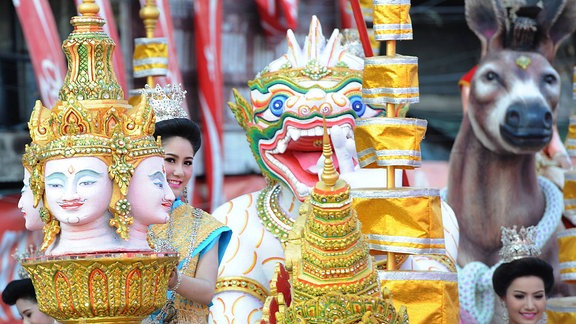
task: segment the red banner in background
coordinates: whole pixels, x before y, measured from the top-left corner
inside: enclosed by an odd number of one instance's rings
[[[95,0],[95,3],[100,7],[99,16],[104,19],[106,23],[103,27],[104,30],[114,42],[116,45],[113,55],[113,67],[116,74],[117,81],[123,90],[126,98],[128,95],[128,90],[126,72],[124,61],[121,51],[120,40],[117,29],[112,8],[108,0]],[[83,3],[83,0],[76,0],[76,7]]]
[[[286,35],[286,31],[289,29],[296,30],[298,23],[298,0],[256,0],[257,7],[261,25],[268,39],[274,43],[284,39]]]
[[[339,8],[341,25],[341,29],[344,29],[355,28],[355,24],[351,7],[350,0],[339,0]]]
[[[208,210],[213,210],[225,201],[223,201],[223,116],[223,83],[221,65],[222,3],[218,0],[194,0],[194,25],[196,44],[196,50],[200,105],[202,120],[202,133],[205,173],[208,185],[209,203]]]
[[[61,48],[62,41],[60,40],[51,8],[47,0],[13,0],[14,5],[25,36],[38,86],[44,106],[52,108],[58,100],[58,93],[63,83],[66,72],[65,58]]]
[[[41,240],[42,235],[41,231],[34,235],[25,229],[23,216],[21,212],[17,207],[20,194],[1,196],[0,203],[0,213],[1,217],[0,230],[0,292],[4,289],[9,282],[15,279],[19,279],[18,273],[19,267],[13,255],[18,251],[26,251],[27,247],[31,245],[37,245]],[[14,307],[9,307],[0,301],[0,323],[11,323],[9,324],[21,323],[21,318]]]

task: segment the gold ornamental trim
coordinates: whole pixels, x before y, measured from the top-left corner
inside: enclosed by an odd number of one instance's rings
[[[38,306],[41,311],[64,323],[107,323],[117,322],[122,319],[129,323],[140,321],[165,304],[167,295],[168,281],[172,270],[178,263],[178,253],[132,252],[121,252],[119,253],[82,254],[53,257],[39,256],[22,259],[21,264],[29,274],[37,293]]]
[[[268,186],[261,191],[257,199],[257,213],[262,223],[270,233],[272,233],[282,244],[288,240],[288,233],[292,228],[295,221],[286,215],[280,206],[278,201],[281,188],[279,184],[272,186]]]
[[[233,277],[222,277],[217,279],[215,293],[218,293],[226,291],[238,291],[247,293],[264,303],[269,295],[268,290],[261,284],[257,281],[253,279],[245,277]]]

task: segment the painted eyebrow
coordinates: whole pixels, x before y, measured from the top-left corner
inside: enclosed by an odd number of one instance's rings
[[[82,176],[86,176],[86,175],[90,176],[102,177],[102,174],[93,170],[85,169],[87,170],[80,170],[75,176],[75,180]],[[62,172],[54,172],[47,176],[46,175],[46,180],[59,179],[65,179],[66,175]]]
[[[151,180],[163,180],[164,178],[164,174],[160,171],[156,171],[156,172],[148,176]]]
[[[80,170],[75,176],[75,179],[77,179],[83,176],[89,176],[102,177],[102,173],[94,171],[95,170],[85,169],[84,170]]]
[[[45,177],[46,180],[61,179],[66,178],[66,177],[63,172],[53,172]]]

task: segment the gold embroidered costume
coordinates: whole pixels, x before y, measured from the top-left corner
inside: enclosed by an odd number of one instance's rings
[[[177,268],[186,276],[195,277],[198,262],[204,253],[212,248],[218,240],[218,261],[220,262],[230,238],[231,230],[206,212],[177,200],[174,205],[171,214],[170,221],[166,224],[155,225],[151,227],[152,235],[159,241],[168,242],[180,255],[180,261]],[[163,320],[163,323],[191,323],[198,324],[207,322],[208,306],[195,303],[171,291],[168,296],[169,302],[173,302],[176,313],[173,318],[168,318],[167,314],[154,314],[155,320]]]

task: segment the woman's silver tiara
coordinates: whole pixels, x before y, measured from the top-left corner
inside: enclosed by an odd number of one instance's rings
[[[503,227],[501,229],[501,241],[503,245],[500,251],[500,255],[504,262],[508,262],[525,257],[536,257],[540,255],[541,251],[536,244],[537,229],[534,225],[527,228],[523,227],[522,226],[518,232],[516,225],[511,228]]]
[[[156,116],[156,122],[177,118],[190,118],[182,106],[185,98],[186,91],[183,89],[181,84],[169,84],[164,87],[157,84],[155,88],[151,88],[148,84],[141,92],[146,95],[148,102],[152,107]]]

